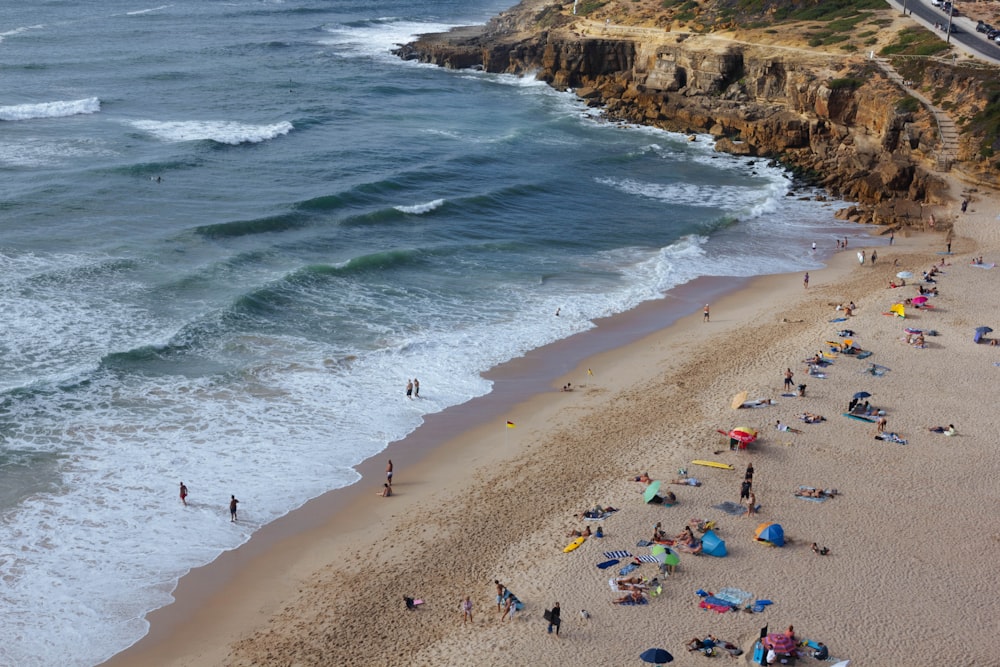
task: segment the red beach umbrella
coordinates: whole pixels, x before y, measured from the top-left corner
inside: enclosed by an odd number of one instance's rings
[[[777,653],[786,654],[794,653],[796,645],[794,640],[783,633],[771,633],[766,636],[762,643],[766,647],[772,649]]]
[[[748,427],[740,426],[732,429],[728,434],[728,436],[744,445],[751,443],[757,439],[757,430]]]

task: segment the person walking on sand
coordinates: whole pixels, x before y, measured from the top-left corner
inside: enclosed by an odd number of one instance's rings
[[[237,522],[237,508],[239,501],[234,495],[231,495],[231,499],[229,504],[229,508],[231,516],[231,522]]]
[[[809,274],[807,271],[804,276],[804,288],[808,289],[809,283]]]
[[[414,392],[414,396],[415,398],[419,398],[420,388],[420,384],[418,379],[414,377],[413,382]]]
[[[385,469],[387,481],[390,485],[392,483],[393,473],[393,464],[390,458],[387,463],[386,470]]]
[[[870,259],[872,265],[876,264],[877,256],[877,250],[873,250]]]
[[[406,397],[412,400],[412,395],[414,386],[412,381],[408,379],[406,387]]]
[[[756,515],[756,508],[757,506],[755,494],[751,491],[748,498],[747,505],[747,517]]]
[[[876,421],[877,429],[877,433],[884,433],[887,422],[885,416],[879,416]]]
[[[709,304],[705,304],[703,311],[703,322],[709,322],[710,320],[710,309]]]
[[[511,596],[506,599],[506,600],[503,606],[503,611],[501,617],[501,623],[505,621],[503,620],[510,614],[513,620],[512,608],[513,610],[513,597]]]
[[[498,612],[502,610],[504,604],[506,587],[500,583],[498,579],[494,579],[494,583],[496,587],[496,598],[497,608]]]
[[[473,622],[473,604],[469,596],[465,596],[467,597],[462,601],[460,606],[463,616],[463,626],[468,622]]]
[[[741,487],[739,503],[742,504],[744,499],[747,499],[748,501],[751,494],[752,485],[752,481],[746,479],[742,482]]]
[[[179,495],[183,505],[187,507],[186,498],[188,494],[188,489],[182,481],[180,483]]]
[[[794,375],[790,368],[786,368],[784,376],[784,386],[786,391],[792,388],[794,384],[793,381],[793,377]]]
[[[549,624],[547,630],[550,635],[555,627],[555,635],[559,637],[559,631],[561,622],[560,617],[560,603],[556,602],[554,606],[550,611],[549,616]]]
[[[894,237],[894,230],[892,230],[891,232],[890,230],[889,240],[889,244],[890,246],[893,245]]]

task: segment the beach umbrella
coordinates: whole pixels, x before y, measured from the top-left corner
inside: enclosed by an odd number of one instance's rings
[[[653,545],[650,549],[650,554],[659,560],[660,563],[667,565],[676,565],[680,563],[679,555],[674,550],[662,545]]]
[[[784,536],[783,529],[780,524],[774,523],[761,523],[755,531],[755,537],[758,541],[767,542],[779,547],[784,546]]]
[[[742,391],[733,396],[731,404],[731,409],[737,409],[741,408],[743,404],[747,399],[748,395],[748,391]]]
[[[764,646],[773,650],[777,653],[786,654],[790,654],[795,651],[796,644],[793,638],[783,633],[771,633],[766,636],[763,641]]]
[[[928,301],[928,297],[924,296],[919,296],[912,299],[912,303],[917,304],[915,305],[920,305],[927,302]]]
[[[732,429],[728,434],[731,439],[736,440],[745,445],[754,441],[757,437],[757,431],[751,427],[740,426]]]
[[[661,648],[650,648],[640,654],[640,659],[647,663],[658,664],[665,664],[673,661],[673,656],[665,650]]]
[[[897,303],[890,307],[889,312],[895,313],[899,317],[905,318],[905,309],[902,303]]]
[[[975,343],[979,343],[983,336],[994,331],[991,328],[986,326],[976,327],[973,339]]]
[[[658,493],[661,486],[661,481],[653,481],[648,485],[644,491],[643,496],[646,503],[650,503]]]
[[[871,396],[871,394],[867,392],[863,391],[859,391],[859,392],[854,393],[853,398],[859,400],[867,398]]]
[[[705,532],[702,538],[702,553],[716,557],[725,557],[727,553],[725,542],[714,533],[715,532],[710,530]]]
[[[896,277],[903,279],[909,279],[913,278],[913,273],[908,271],[901,271],[896,274]]]

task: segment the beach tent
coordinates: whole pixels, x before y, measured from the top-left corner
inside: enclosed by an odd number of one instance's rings
[[[905,309],[903,304],[897,303],[890,307],[889,312],[893,313],[902,318],[905,318]]]
[[[710,530],[705,532],[702,538],[702,553],[717,557],[725,557],[727,553],[725,542]]]
[[[984,336],[989,333],[993,332],[992,328],[986,326],[976,327],[973,339],[975,343],[979,343]]]
[[[755,532],[755,537],[758,541],[770,543],[774,546],[781,547],[785,544],[783,529],[780,524],[767,522],[759,525]]]

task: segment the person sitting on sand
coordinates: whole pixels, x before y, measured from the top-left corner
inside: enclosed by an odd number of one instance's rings
[[[818,642],[817,645],[818,648],[812,652],[812,657],[818,660],[826,660],[829,656],[829,651],[827,646],[823,642]]]
[[[633,591],[611,602],[614,604],[640,604],[646,601],[642,591]]]
[[[662,524],[659,522],[657,522],[654,527],[654,532],[651,541],[655,542],[662,541],[666,539],[666,535],[662,528]]]
[[[685,526],[684,530],[675,537],[676,541],[681,544],[686,544],[690,542],[697,541],[690,526]]]
[[[937,433],[942,433],[949,436],[953,436],[957,432],[953,424],[950,424],[946,427],[940,426],[928,427],[929,431]]]
[[[898,287],[898,285],[892,280],[889,281],[889,286],[887,286],[891,289],[894,289]]]
[[[382,491],[377,492],[377,496],[378,495],[382,497],[390,497],[392,494],[392,489],[389,483],[384,483]]]
[[[812,551],[817,555],[828,555],[831,551],[825,546],[821,548],[814,542],[811,547]]]

